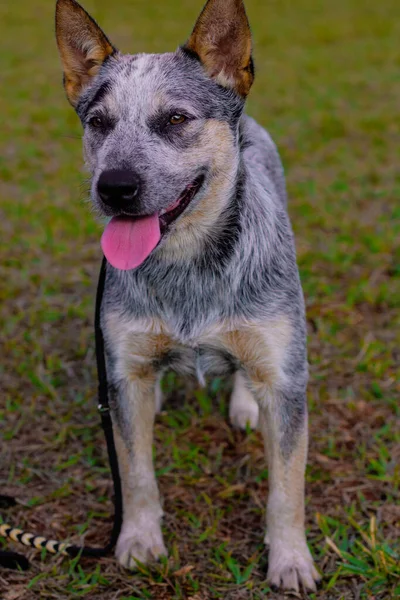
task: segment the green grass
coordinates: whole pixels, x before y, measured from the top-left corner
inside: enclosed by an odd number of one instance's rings
[[[308,597],[329,600],[371,599],[390,600],[400,596],[399,543],[399,417],[400,179],[398,167],[400,76],[400,25],[398,0],[368,3],[363,0],[299,0],[295,3],[247,0],[248,12],[253,25],[257,77],[247,110],[270,130],[280,149],[287,172],[290,206],[307,306],[309,328],[310,388],[310,452],[307,476],[307,522],[309,543],[324,576],[321,591]],[[53,31],[53,1],[20,2],[0,4],[1,40],[0,232],[1,428],[3,437],[0,480],[5,493],[15,494],[21,503],[4,516],[17,525],[56,537],[100,545],[106,541],[111,527],[111,487],[104,445],[96,411],[93,327],[93,301],[100,258],[100,229],[84,202],[87,192],[81,165],[80,126],[63,93]],[[26,574],[3,571],[0,575],[1,600],[44,598],[132,599],[252,599],[280,597],[269,592],[266,580],[267,557],[262,545],[267,476],[259,434],[233,432],[226,423],[229,388],[225,382],[214,381],[207,391],[189,390],[171,374],[163,384],[170,399],[156,422],[156,466],[166,511],[164,527],[170,558],[165,562],[132,575],[119,568],[113,559],[72,561],[31,553],[32,569]],[[89,1],[85,3],[121,50],[158,52],[172,49],[185,40],[200,9],[201,1]]]

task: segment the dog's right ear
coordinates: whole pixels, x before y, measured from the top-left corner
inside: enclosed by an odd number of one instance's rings
[[[105,59],[116,52],[116,50],[101,29],[85,10],[74,0],[57,0],[56,9],[56,33],[57,43],[64,71],[64,83],[67,96],[72,105],[76,106],[80,95],[83,89],[98,72]]]

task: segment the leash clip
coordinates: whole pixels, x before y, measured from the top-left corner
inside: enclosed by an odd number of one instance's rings
[[[110,410],[109,406],[99,403],[98,406],[98,410],[100,414],[105,414],[110,412]]]

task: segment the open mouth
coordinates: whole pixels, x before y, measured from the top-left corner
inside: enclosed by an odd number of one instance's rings
[[[176,220],[187,208],[201,187],[204,181],[204,175],[200,175],[196,180],[186,187],[184,191],[178,199],[168,208],[164,211],[161,212],[159,216],[161,233],[164,234],[170,224]]]
[[[111,265],[120,270],[131,270],[139,266],[150,254],[155,249],[170,226],[188,207],[204,183],[205,176],[201,175],[188,185],[178,199],[164,211],[150,215],[135,217],[123,216],[113,217],[106,227],[101,240],[101,244],[104,254]]]

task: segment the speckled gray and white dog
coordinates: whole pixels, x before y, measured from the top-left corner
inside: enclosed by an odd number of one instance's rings
[[[66,94],[83,122],[86,162],[92,174],[92,201],[100,214],[111,218],[101,241],[108,263],[102,319],[112,400],[112,413],[123,488],[123,525],[116,552],[119,561],[130,568],[166,553],[160,525],[162,513],[152,459],[153,421],[160,399],[159,380],[166,368],[193,375],[203,382],[205,375],[234,372],[234,387],[230,407],[231,423],[240,427],[259,425],[265,438],[269,469],[269,494],[265,543],[270,546],[268,579],[273,585],[297,589],[301,586],[314,590],[318,575],[306,543],[304,527],[304,474],[307,451],[307,368],[304,305],[297,267],[293,236],[287,212],[284,176],[277,151],[268,134],[253,120],[242,113],[253,79],[250,30],[242,0],[209,0],[186,44],[174,53],[120,55],[94,21],[74,0],[58,0],[56,20],[57,39],[63,65]]]

